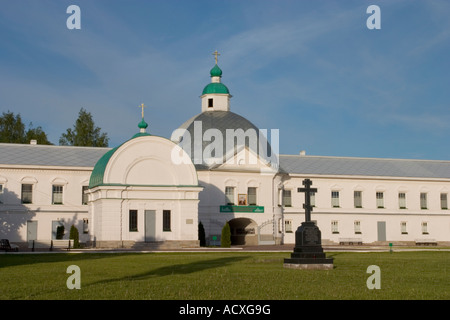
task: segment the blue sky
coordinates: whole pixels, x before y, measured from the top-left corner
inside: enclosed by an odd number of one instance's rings
[[[110,146],[116,146],[136,134],[140,115],[139,105],[143,103],[148,106],[145,111],[150,133],[167,137],[185,121],[201,111],[200,96],[204,86],[210,82],[209,73],[214,64],[213,51],[220,51],[219,65],[223,71],[222,81],[232,93],[231,110],[247,118],[260,129],[280,129],[280,154],[295,154],[304,149],[309,155],[450,160],[450,11],[450,1],[396,1],[204,0],[130,0],[12,1],[0,0],[0,113],[8,110],[21,114],[23,120],[43,127],[52,142],[57,144],[61,134],[74,124],[81,107],[92,113],[95,123],[110,136]],[[77,4],[81,10],[81,30],[70,30],[66,28],[67,6]],[[381,8],[381,30],[370,30],[366,27],[367,7],[374,4]]]

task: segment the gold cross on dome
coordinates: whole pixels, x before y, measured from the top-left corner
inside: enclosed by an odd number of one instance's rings
[[[144,118],[144,108],[146,107],[143,103],[139,106],[138,107],[142,109],[142,118]]]
[[[217,65],[218,61],[218,56],[221,54],[217,52],[219,51],[216,50],[213,54],[215,57],[215,62]]]

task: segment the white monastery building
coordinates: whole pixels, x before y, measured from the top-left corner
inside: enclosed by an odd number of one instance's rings
[[[67,239],[71,225],[77,226],[81,241],[86,246],[112,248],[136,248],[154,245],[162,247],[199,247],[198,230],[200,221],[205,228],[207,245],[220,245],[221,230],[227,221],[230,225],[233,245],[295,244],[295,232],[305,218],[303,206],[304,194],[297,191],[305,178],[311,179],[318,192],[311,197],[313,208],[311,218],[320,227],[323,244],[355,243],[374,244],[450,244],[450,161],[386,159],[313,156],[302,153],[296,155],[277,155],[278,144],[276,131],[271,134],[271,144],[265,139],[267,135],[248,120],[230,110],[230,91],[221,81],[222,72],[217,63],[211,70],[211,82],[205,87],[201,96],[201,111],[176,129],[170,139],[148,133],[143,111],[137,134],[115,148],[106,148],[8,144],[0,143],[0,237],[15,243],[56,239],[56,227],[63,225]]]

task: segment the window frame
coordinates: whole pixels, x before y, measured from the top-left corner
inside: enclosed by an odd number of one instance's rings
[[[340,208],[339,197],[339,191],[337,190],[332,190],[331,193],[331,204],[332,208]]]
[[[376,191],[376,205],[378,209],[383,209],[385,208],[384,199],[384,191]]]
[[[225,201],[226,205],[235,205],[235,197],[236,187],[232,186],[226,186],[225,189]],[[231,189],[232,193],[229,192]],[[230,201],[231,200],[233,201]]]
[[[163,232],[171,232],[171,210],[163,210],[163,224],[162,229],[163,227]]]
[[[34,184],[26,183],[22,183],[21,186],[21,203],[24,204],[33,204],[33,194]],[[30,191],[24,191],[24,186],[30,186]],[[25,201],[25,199],[28,195],[30,198],[30,200],[29,201]],[[24,196],[25,195],[27,196]]]
[[[59,184],[56,184],[52,185],[52,205],[63,205],[64,203],[64,198],[63,200],[64,192],[64,186]],[[56,189],[59,189],[60,187],[60,192],[57,192]],[[57,200],[60,200],[60,202],[57,202]],[[59,198],[60,196],[60,199],[56,199]]]
[[[428,208],[428,203],[427,198],[428,200],[427,192],[421,192],[420,195],[420,209],[423,210],[427,210]]]
[[[134,209],[130,209],[129,212],[129,232],[138,232],[138,210]]]
[[[248,187],[247,190],[247,204],[250,206],[256,206],[257,204],[257,187]],[[254,194],[252,194],[251,195],[250,190],[254,190]],[[253,200],[252,198],[254,197],[254,201],[251,200]]]
[[[332,234],[339,234],[339,221],[337,220],[332,220],[331,223],[331,230]]]
[[[354,208],[362,208],[362,191],[358,190],[354,190]],[[357,195],[358,193],[358,197]]]
[[[399,209],[407,209],[406,202],[406,192],[398,192],[398,203]],[[403,195],[403,197],[400,196]]]
[[[443,193],[440,193],[440,204],[441,210],[448,210],[448,195],[449,194],[441,192]]]
[[[84,192],[87,191],[89,188],[90,187],[85,185],[83,186],[82,187],[82,199],[81,204],[84,205],[88,205],[88,195]]]

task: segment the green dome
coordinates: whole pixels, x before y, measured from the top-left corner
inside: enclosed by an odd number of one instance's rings
[[[209,83],[204,89],[202,95],[207,94],[230,94],[228,89],[224,84],[220,83]]]
[[[138,127],[141,129],[145,129],[149,126],[148,125],[144,120],[143,117],[141,121],[138,125]]]
[[[221,77],[222,73],[222,70],[218,67],[217,63],[211,70],[210,73],[211,77]]]
[[[125,143],[133,139],[138,138],[144,136],[151,136],[151,134],[145,132],[141,132],[136,134],[130,139],[126,141],[120,145],[110,150],[103,155],[98,161],[95,165],[91,174],[89,184],[89,188],[93,188],[99,186],[103,184],[104,173],[107,165],[110,159],[117,150]],[[147,125],[143,119],[139,125],[143,123]]]

